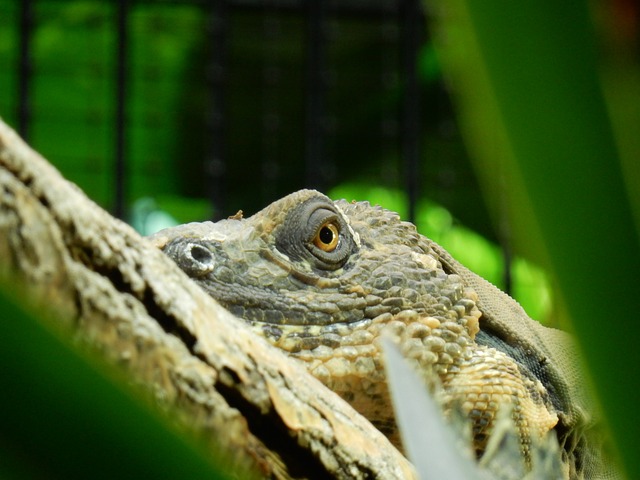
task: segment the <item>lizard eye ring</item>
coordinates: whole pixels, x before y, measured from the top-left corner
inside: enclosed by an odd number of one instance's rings
[[[323,223],[315,235],[313,240],[313,244],[324,252],[333,252],[338,247],[340,236],[339,226],[333,221],[328,221]]]
[[[347,232],[348,230],[341,216],[331,206],[321,205],[314,208],[307,216],[307,224],[305,229],[308,233],[304,243],[307,249],[313,256],[312,261],[317,267],[323,270],[334,270],[340,268],[346,261],[353,251],[353,242]]]
[[[344,216],[327,197],[318,194],[297,205],[288,212],[280,226],[274,231],[275,237],[275,246],[277,250],[287,256],[290,261],[297,262],[305,262],[317,271],[334,271],[343,267],[357,248],[352,232]]]

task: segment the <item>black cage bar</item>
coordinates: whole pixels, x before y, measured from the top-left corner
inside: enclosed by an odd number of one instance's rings
[[[121,218],[125,217],[127,187],[126,186],[127,140],[126,142],[127,125],[128,60],[129,40],[128,31],[129,9],[129,0],[119,0],[116,4],[116,13],[115,17],[116,29],[116,62],[115,83],[116,87],[115,98],[115,155],[114,188],[115,194],[113,212],[114,216]]]
[[[19,133],[25,140],[29,140],[29,126],[31,117],[30,102],[32,69],[31,52],[31,41],[33,33],[33,9],[31,0],[23,0],[18,4],[20,5],[19,16],[18,66],[17,97],[17,129]]]

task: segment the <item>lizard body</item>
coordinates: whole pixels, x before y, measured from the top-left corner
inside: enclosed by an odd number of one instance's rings
[[[567,478],[615,478],[587,433],[594,423],[571,340],[565,333],[544,327],[529,318],[514,300],[455,261],[443,248],[417,232],[412,224],[402,222],[395,213],[361,202],[332,201],[316,191],[304,190],[285,197],[245,220],[238,215],[225,221],[188,224],[161,231],[151,238],[195,281],[234,314],[246,320],[260,335],[305,364],[311,373],[344,398],[395,441],[397,432],[383,369],[380,338],[389,334],[432,390],[437,387],[445,412],[457,407],[472,421],[472,445],[478,457],[482,457],[502,407],[509,409],[520,443],[521,462],[529,463],[532,445],[548,435],[555,435],[561,448],[562,475]]]

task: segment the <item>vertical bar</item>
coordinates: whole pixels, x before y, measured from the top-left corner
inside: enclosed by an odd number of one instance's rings
[[[228,67],[227,62],[228,50],[229,20],[228,3],[223,0],[217,0],[210,3],[209,18],[209,30],[211,45],[211,54],[207,71],[207,80],[210,86],[211,96],[211,105],[207,118],[207,125],[210,132],[209,152],[205,161],[205,168],[207,195],[211,202],[215,218],[220,218],[226,209],[226,191],[224,178],[226,174],[226,134],[227,120],[226,114]]]
[[[261,166],[262,174],[261,189],[262,201],[267,203],[273,200],[276,195],[279,171],[278,154],[280,148],[281,124],[278,96],[278,90],[281,79],[281,68],[279,64],[279,56],[278,44],[281,34],[281,25],[280,20],[277,16],[277,4],[275,8],[265,7],[263,14],[264,46],[262,59],[263,65],[262,108],[263,113],[262,132],[262,162]]]
[[[512,263],[512,255],[510,247],[505,243],[503,241],[502,250],[504,264],[503,277],[504,286],[503,291],[511,296],[512,293],[513,286]]]
[[[404,82],[404,92],[401,115],[401,153],[405,175],[405,187],[409,197],[408,221],[415,222],[416,217],[416,207],[418,199],[420,175],[421,94],[418,76],[417,62],[422,39],[423,16],[419,0],[403,0],[400,5],[401,59],[401,69]]]
[[[326,160],[324,156],[325,134],[326,72],[325,59],[326,49],[324,0],[307,0],[307,47],[306,70],[306,117],[305,150],[306,185],[311,188],[324,189],[326,182],[324,164]]]
[[[399,86],[399,50],[398,46],[399,36],[398,13],[396,9],[393,16],[387,11],[381,13],[380,22],[381,45],[380,54],[380,85],[383,90],[383,95],[387,98],[394,97]],[[382,155],[387,155],[392,151],[394,156],[398,156],[399,140],[399,110],[385,108],[381,111],[380,126],[380,151]],[[389,186],[397,184],[400,175],[398,165],[394,162],[384,162],[378,177]]]
[[[17,129],[22,138],[29,141],[29,126],[31,118],[30,95],[31,80],[32,74],[31,42],[33,30],[33,2],[30,0],[22,0],[20,3],[19,24],[19,47],[18,68],[17,95],[18,99],[17,108]]]
[[[115,184],[114,215],[118,218],[124,218],[125,212],[126,178],[126,109],[127,87],[128,45],[128,24],[129,0],[117,0],[116,5],[116,86],[115,135]]]

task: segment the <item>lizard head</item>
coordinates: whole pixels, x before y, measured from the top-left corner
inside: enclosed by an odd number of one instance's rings
[[[267,337],[280,337],[284,326],[326,327],[325,331],[372,320],[383,315],[396,315],[402,312],[417,312],[423,316],[467,318],[471,336],[478,328],[473,299],[466,295],[463,283],[457,275],[447,274],[431,250],[431,241],[418,234],[413,224],[401,222],[397,214],[365,202],[333,201],[316,191],[303,190],[285,197],[246,219],[236,217],[218,222],[193,223],[163,230],[150,238],[159,247],[212,296],[233,313],[254,325],[261,325]]]
[[[385,432],[394,436],[394,422],[388,395],[379,340],[384,333],[393,337],[405,355],[421,366],[434,365],[439,374],[455,369],[468,350],[478,329],[479,312],[474,292],[468,289],[459,276],[446,272],[432,248],[431,241],[419,234],[412,224],[401,222],[397,214],[365,202],[333,201],[316,191],[302,190],[275,202],[246,220],[239,215],[217,222],[192,223],[160,231],[150,238],[185,272],[223,306],[246,321],[258,333],[271,343],[303,361],[312,374],[341,395]]]

